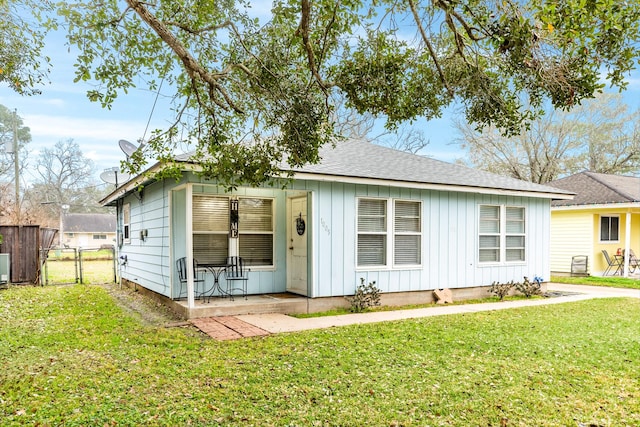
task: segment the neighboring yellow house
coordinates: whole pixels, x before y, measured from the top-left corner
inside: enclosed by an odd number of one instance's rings
[[[552,274],[570,274],[572,270],[572,258],[578,256],[588,256],[588,273],[592,275],[604,275],[608,265],[602,252],[606,250],[610,256],[631,250],[640,257],[640,177],[622,176],[587,172],[582,172],[547,184],[576,194],[573,200],[556,200],[551,202],[550,266]],[[630,274],[627,264],[621,274],[627,276]],[[640,271],[636,270],[634,275],[638,275]]]

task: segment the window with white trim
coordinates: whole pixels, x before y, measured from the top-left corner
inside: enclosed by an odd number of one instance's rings
[[[219,197],[208,195],[193,195],[192,213],[193,249],[193,254],[194,258],[198,263],[207,264],[224,264],[228,255],[229,231],[229,197]]]
[[[421,202],[396,200],[394,206],[394,265],[417,265],[421,264]]]
[[[615,242],[619,241],[619,216],[600,216],[600,242]]]
[[[246,265],[259,266],[273,266],[274,227],[273,222],[273,214],[274,204],[272,199],[258,198],[238,198],[238,238],[237,253],[230,253],[236,251],[235,246],[229,247],[230,221],[230,197],[200,194],[194,194],[192,203],[193,251],[194,257],[199,263],[216,264],[223,264],[227,256],[238,255],[242,257]]]
[[[246,264],[257,266],[269,266],[273,265],[273,242],[274,238],[273,215],[273,199],[251,198],[240,198],[238,207],[239,219],[239,256],[243,258]]]
[[[124,243],[130,243],[131,239],[130,234],[130,203],[127,203],[123,205],[123,239]]]
[[[520,262],[525,261],[526,228],[524,207],[497,205],[479,205],[479,245],[479,263],[514,262]]]
[[[416,201],[358,198],[357,225],[357,267],[388,267],[392,260],[394,266],[421,265],[422,234],[421,227],[421,202]],[[389,213],[389,206],[392,206],[393,212]]]

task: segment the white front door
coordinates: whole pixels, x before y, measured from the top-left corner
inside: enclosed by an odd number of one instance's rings
[[[307,285],[307,237],[309,232],[307,221],[307,196],[289,198],[287,201],[287,241],[288,245],[287,250],[287,291],[305,296],[308,294]]]

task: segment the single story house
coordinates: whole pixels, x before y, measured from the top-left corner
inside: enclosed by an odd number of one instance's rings
[[[622,251],[628,254],[630,249],[640,256],[640,177],[605,174],[589,172],[582,172],[549,183],[548,185],[575,193],[573,200],[565,199],[553,200],[551,204],[551,273],[567,274],[571,272],[572,258],[580,256],[588,258],[588,273],[602,276],[607,269],[608,264],[602,251],[606,250],[611,257]],[[623,271],[623,275],[629,275],[628,257]]]
[[[116,235],[116,215],[112,214],[90,214],[68,213],[61,217],[62,233],[62,237],[61,241],[64,247],[73,248],[92,249],[96,249],[106,245],[115,245]]]
[[[183,171],[181,180],[144,181],[142,175],[124,183],[102,201],[105,206],[117,206],[121,278],[169,299],[183,298],[175,262],[182,257],[202,263],[222,263],[228,255],[240,255],[251,269],[248,285],[249,295],[289,293],[307,297],[309,311],[314,311],[314,302],[325,300],[344,301],[344,296],[353,295],[361,281],[374,282],[384,295],[403,295],[405,303],[415,302],[419,292],[432,294],[433,290],[447,288],[460,291],[460,298],[482,288],[484,296],[492,282],[521,281],[524,276],[549,278],[550,200],[572,198],[571,192],[480,171],[360,141],[345,141],[321,150],[321,163],[296,170],[287,188],[262,187],[256,188],[242,187],[228,193],[214,182],[198,176],[198,162],[187,155],[176,157]],[[189,271],[187,287],[187,316],[195,316],[194,272]],[[149,170],[159,170],[163,165],[155,164]]]

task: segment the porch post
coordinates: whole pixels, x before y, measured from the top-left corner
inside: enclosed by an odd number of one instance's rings
[[[186,215],[186,234],[185,238],[186,246],[187,280],[187,297],[188,309],[192,309],[195,307],[194,288],[194,271],[193,267],[194,263],[193,250],[193,246],[192,242],[193,238],[192,228],[193,230],[192,203],[192,186],[190,183],[186,188],[186,201],[185,205]]]
[[[624,257],[624,277],[629,277],[629,261],[631,233],[631,212],[627,211],[626,215],[625,228],[625,242],[624,247],[625,245],[624,252],[625,256]]]

